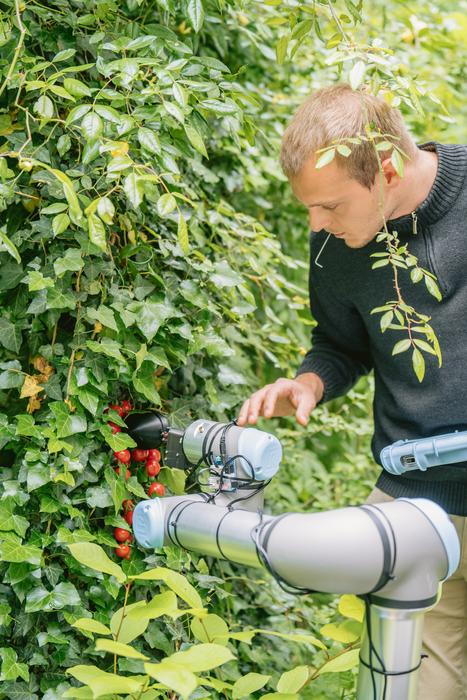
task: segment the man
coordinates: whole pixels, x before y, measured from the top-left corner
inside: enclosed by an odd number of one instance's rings
[[[304,427],[316,405],[346,393],[359,377],[373,369],[375,377],[373,454],[378,463],[382,448],[400,439],[412,439],[467,429],[467,147],[429,143],[416,147],[399,113],[382,99],[342,84],[316,92],[300,107],[284,134],[280,162],[295,195],[309,211],[312,232],[310,246],[310,307],[317,324],[312,333],[312,345],[293,379],[282,378],[252,394],[243,404],[237,421],[239,425],[254,424],[260,415],[266,418],[293,415]],[[420,674],[419,700],[463,700],[467,699],[467,463],[430,468],[425,472],[414,470],[397,477],[383,471],[369,500],[375,503],[399,497],[426,497],[440,504],[450,515],[463,542],[463,559],[457,572],[444,585],[440,604],[425,616],[424,645],[429,658],[424,660]],[[385,251],[385,245],[375,240],[385,220],[389,231],[397,231],[400,242],[417,258],[421,267],[435,275],[442,295],[441,302],[429,294],[424,283],[413,284],[408,270],[398,268],[398,284],[405,302],[428,317],[440,343],[444,360],[440,369],[436,357],[426,353],[426,375],[421,384],[412,367],[411,352],[392,354],[395,342],[408,337],[413,345],[415,333],[389,328],[382,334],[379,315],[370,311],[397,298],[391,265],[372,270],[372,253]],[[365,132],[368,123],[374,131],[390,136],[407,156],[403,178],[396,172],[389,153],[381,153],[381,169],[372,143],[352,144],[348,158],[337,155],[331,162],[317,170],[317,151]]]

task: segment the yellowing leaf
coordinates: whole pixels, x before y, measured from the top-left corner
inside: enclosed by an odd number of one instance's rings
[[[21,391],[20,398],[34,396],[45,389],[39,384],[39,376],[26,375]]]
[[[365,613],[365,606],[363,600],[352,594],[346,594],[341,596],[338,606],[338,609],[341,615],[354,619],[360,622],[363,621]]]
[[[92,543],[87,542],[85,543],[78,543],[67,545],[70,552],[75,559],[89,568],[112,575],[122,584],[127,578],[120,566],[111,560],[100,546]]]
[[[320,668],[317,675],[321,675],[324,673],[339,673],[351,669],[359,663],[359,649],[352,649],[330,660]]]
[[[116,655],[123,656],[127,658],[131,658],[143,660],[148,660],[148,657],[133,648],[127,644],[108,639],[96,639],[96,651],[106,651]]]
[[[110,629],[98,621],[91,618],[80,618],[70,625],[78,629],[98,634],[111,635],[112,633]]]
[[[128,578],[142,580],[161,580],[175,593],[192,607],[197,608],[203,608],[202,600],[195,588],[189,583],[185,577],[177,572],[162,567],[158,567],[137,575],[131,576]]]

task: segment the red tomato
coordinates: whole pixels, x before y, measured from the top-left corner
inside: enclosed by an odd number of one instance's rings
[[[117,542],[122,543],[129,541],[131,536],[129,532],[130,531],[128,531],[122,528],[116,527],[114,529],[114,536]]]
[[[130,543],[134,541],[134,539],[133,535],[130,534],[127,541],[128,542]]]
[[[125,480],[127,480],[129,479],[131,475],[131,472],[128,468],[126,469]],[[120,469],[121,468],[117,467],[116,466],[115,471],[119,476],[120,474]]]
[[[132,510],[128,510],[123,516],[124,518],[131,527],[133,520],[133,512]]]
[[[149,451],[137,448],[133,450],[132,450],[131,454],[134,461],[137,462],[145,462],[148,457],[148,452]]]
[[[125,512],[130,511],[132,511],[134,508],[134,503],[133,501],[128,499],[129,500],[124,500],[122,503],[123,508]]]
[[[115,548],[115,552],[120,558],[124,558],[129,559],[131,550],[129,546],[125,544],[120,544],[119,546]]]
[[[148,458],[151,459],[155,459],[156,461],[160,461],[161,457],[161,454],[159,450],[157,449],[151,449],[149,450],[148,451]]]
[[[131,403],[127,400],[123,400],[121,403],[121,407],[124,412],[124,414],[126,414],[130,411],[131,411],[133,407]]]
[[[115,411],[123,418],[125,414],[125,411],[121,405],[114,404],[110,404],[107,410],[110,409]]]
[[[157,481],[150,484],[148,491],[148,494],[151,498],[155,493],[155,495],[160,496],[164,496],[165,494],[165,488],[163,484]]]
[[[153,477],[157,475],[160,471],[160,464],[158,461],[154,460],[148,459],[146,463],[146,472],[149,477]]]
[[[131,460],[131,455],[130,450],[127,449],[115,452],[114,451],[114,456],[117,460],[119,462],[125,464],[129,464]]]
[[[110,422],[108,424],[111,428],[112,429],[112,433],[115,434],[121,432],[122,428],[114,423]]]

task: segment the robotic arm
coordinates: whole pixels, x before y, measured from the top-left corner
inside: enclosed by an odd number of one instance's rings
[[[446,513],[433,502],[425,499],[399,499],[389,503],[344,508],[320,513],[291,513],[275,516],[262,514],[262,487],[277,471],[281,456],[280,443],[275,437],[256,429],[206,421],[196,421],[184,430],[171,429],[159,414],[132,415],[127,420],[130,434],[141,447],[158,447],[166,443],[166,463],[170,466],[205,470],[207,490],[199,494],[143,501],[135,508],[133,523],[135,537],[142,546],[152,549],[171,544],[189,550],[255,567],[265,566],[279,583],[298,592],[354,593],[364,598],[367,606],[366,627],[362,645],[357,700],[415,700],[424,613],[436,603],[440,582],[449,577],[457,567],[460,555],[457,534]],[[142,437],[145,424],[147,439]]]

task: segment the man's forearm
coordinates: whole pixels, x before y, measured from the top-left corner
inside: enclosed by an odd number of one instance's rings
[[[317,404],[322,399],[324,392],[324,385],[322,380],[319,375],[313,372],[305,372],[295,377],[295,380],[299,382],[307,385],[311,387],[314,391],[316,398]]]

